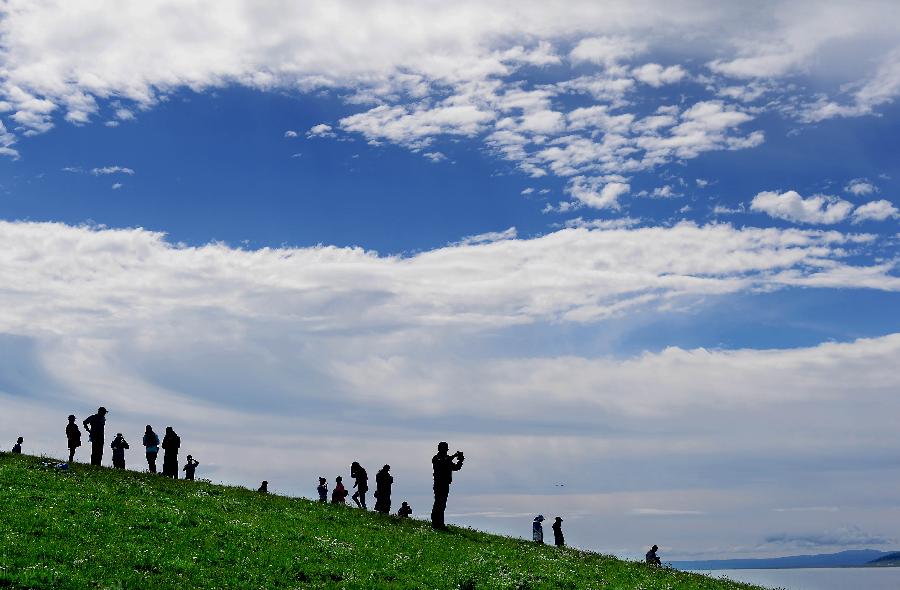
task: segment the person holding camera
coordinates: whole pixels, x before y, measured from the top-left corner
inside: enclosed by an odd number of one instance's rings
[[[438,446],[438,452],[432,459],[434,478],[434,503],[431,515],[432,527],[437,530],[447,530],[444,520],[444,516],[452,478],[452,473],[461,469],[464,461],[464,455],[459,450],[452,455],[448,455],[449,447],[448,442],[440,442]]]

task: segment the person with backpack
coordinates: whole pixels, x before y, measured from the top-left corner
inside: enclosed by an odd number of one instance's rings
[[[174,479],[178,479],[178,453],[181,442],[180,438],[171,426],[168,426],[161,445],[164,451],[163,468],[163,475]]]
[[[130,448],[122,433],[118,433],[111,444],[113,467],[119,469],[125,469],[125,450]]]
[[[143,439],[143,445],[145,448],[148,467],[150,473],[157,473],[157,467],[156,463],[159,450],[160,440],[158,436],[153,430],[151,425],[147,425]]]
[[[73,463],[76,450],[82,443],[82,434],[76,423],[76,415],[68,415],[68,423],[65,429],[67,440],[67,446],[69,450],[69,464]]]

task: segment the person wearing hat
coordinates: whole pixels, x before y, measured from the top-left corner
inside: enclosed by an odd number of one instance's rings
[[[651,565],[661,566],[661,561],[657,554],[658,546],[654,544],[650,550],[646,553],[645,558],[646,563]]]
[[[96,414],[90,416],[82,422],[92,444],[91,461],[91,465],[100,466],[102,463],[102,459],[104,451],[104,433],[106,418],[107,408],[100,406]]]
[[[76,423],[76,415],[68,415],[68,423],[65,430],[67,439],[67,444],[69,451],[69,464],[73,463],[76,449],[81,446],[82,434]]]
[[[447,530],[444,520],[446,507],[452,478],[452,473],[461,469],[464,461],[464,454],[458,451],[452,455],[448,454],[449,446],[447,442],[441,441],[438,446],[438,452],[432,459],[434,482],[433,488],[434,494],[434,502],[431,514],[432,527],[436,530]]]
[[[413,512],[407,501],[403,501],[399,510],[397,514],[400,518],[409,518]]]
[[[554,540],[555,546],[560,547],[564,547],[564,538],[562,530],[562,524],[563,520],[561,517],[557,516],[552,526],[552,528],[554,535]]]
[[[534,518],[533,525],[533,541],[538,544],[544,544],[543,537],[543,532],[542,523],[545,519],[544,516],[539,514]]]

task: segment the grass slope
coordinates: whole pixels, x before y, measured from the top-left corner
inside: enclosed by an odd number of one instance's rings
[[[435,533],[425,521],[404,521],[347,507],[318,504],[307,500],[263,495],[246,489],[199,482],[174,481],[147,474],[77,465],[69,473],[43,466],[39,457],[5,455],[0,458],[0,588],[92,589],[223,588],[258,589],[284,588],[535,589],[747,589],[753,587],[570,549],[537,546],[524,541],[453,527],[450,533]]]

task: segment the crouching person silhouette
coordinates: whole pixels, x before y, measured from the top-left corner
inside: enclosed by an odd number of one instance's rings
[[[661,561],[657,554],[658,546],[654,544],[650,550],[646,553],[645,558],[646,563],[650,565],[661,566]]]

